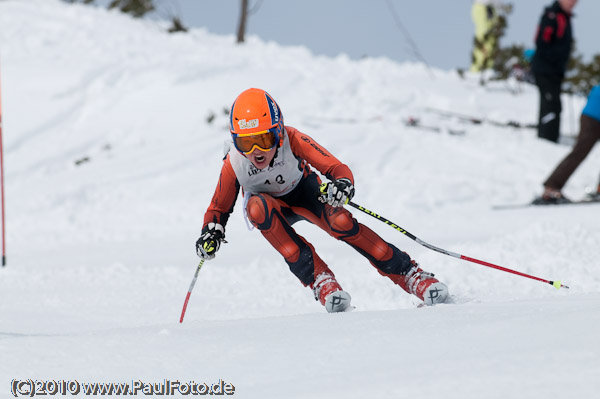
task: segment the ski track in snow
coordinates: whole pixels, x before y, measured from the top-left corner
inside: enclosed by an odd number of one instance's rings
[[[429,107],[500,121],[533,122],[537,113],[537,88],[512,82],[479,86],[477,75],[461,79],[452,71],[433,70],[434,78],[423,64],[398,64],[383,58],[354,61],[343,55],[333,58],[313,55],[303,47],[285,47],[250,36],[245,46],[235,46],[233,36],[217,36],[198,28],[185,35],[165,35],[160,23],[135,20],[116,12],[53,0],[0,1],[0,36],[8,264],[0,273],[0,395],[7,398],[13,378],[68,379],[95,382],[161,381],[165,378],[214,382],[221,378],[235,385],[240,398],[386,398],[390,397],[501,398],[594,397],[598,391],[600,276],[598,269],[600,205],[492,211],[494,205],[527,202],[541,191],[541,183],[571,148],[537,140],[535,130],[469,124],[427,112]],[[352,210],[355,217],[418,261],[449,286],[455,304],[424,308],[378,272],[353,249],[305,222],[293,226],[313,244],[352,297],[356,311],[329,316],[290,272],[278,253],[255,231],[247,232],[239,200],[227,226],[227,244],[201,271],[182,326],[177,321],[198,260],[193,247],[219,175],[228,121],[226,112],[237,94],[248,87],[263,87],[279,101],[286,123],[308,134],[352,168],[356,182],[355,202],[385,217],[431,245],[571,286],[567,290],[443,255],[423,247],[368,215]],[[563,192],[576,200],[597,183],[600,148],[595,148],[569,181]],[[409,128],[403,122],[412,115],[427,125],[441,126],[440,132]],[[562,130],[569,133],[573,116],[565,106]],[[572,107],[578,117],[586,99],[574,98]],[[448,129],[465,130],[465,135],[449,135]]]

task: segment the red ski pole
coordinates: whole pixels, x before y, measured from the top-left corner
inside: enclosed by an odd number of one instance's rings
[[[558,289],[563,288],[570,288],[559,281],[551,281],[513,270],[487,262],[449,251],[439,248],[425,242],[420,239],[391,221],[353,202],[349,201],[348,204],[353,207],[385,223],[425,247],[440,253],[471,262],[521,276],[546,283],[551,285]]]
[[[6,258],[5,235],[5,214],[4,191],[4,181],[3,158],[3,153],[2,120],[2,114],[1,91],[1,84],[0,86],[0,175],[1,207],[2,229],[2,266],[4,267],[6,264]]]
[[[180,318],[180,323],[184,322],[183,321],[186,310],[192,291],[194,287],[199,274],[200,270],[202,267],[205,260],[206,259],[202,259],[199,264],[195,272],[194,276],[187,293],[185,300]]]

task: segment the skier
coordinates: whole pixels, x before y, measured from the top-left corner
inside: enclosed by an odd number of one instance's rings
[[[545,190],[541,197],[534,200],[534,204],[554,204],[567,203],[572,202],[562,194],[561,190],[569,178],[576,169],[587,156],[600,138],[600,84],[593,87],[588,97],[587,103],[582,112],[580,120],[580,131],[575,145],[572,150],[560,163],[544,183]],[[590,200],[600,200],[600,181],[595,193],[590,194]]]
[[[244,194],[244,213],[250,222],[284,258],[291,271],[303,285],[311,288],[316,299],[331,313],[351,310],[351,297],[339,284],[333,272],[317,254],[313,246],[293,229],[292,225],[297,221],[306,220],[316,225],[338,240],[344,241],[369,260],[378,272],[429,305],[444,302],[448,296],[447,286],[436,279],[433,274],[423,271],[409,255],[388,243],[367,227],[357,222],[343,206],[355,193],[353,175],[350,169],[311,137],[290,126],[286,126],[279,106],[268,93],[260,89],[252,88],[241,93],[233,103],[230,115],[230,129],[233,146],[225,157],[216,190],[205,215],[202,233],[196,244],[197,255],[204,259],[213,259],[225,237],[225,226],[232,211],[240,188]],[[311,166],[331,180],[324,186]]]
[[[505,24],[505,16],[499,12],[506,8],[502,1],[494,0],[474,0],[472,5],[471,14],[475,29],[473,48],[471,55],[472,62],[470,70],[473,72],[480,72],[488,69],[492,69],[494,64],[494,56],[498,49],[498,44],[503,24]]]

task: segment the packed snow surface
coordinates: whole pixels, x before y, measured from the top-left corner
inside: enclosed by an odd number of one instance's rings
[[[0,0],[0,67],[5,177],[7,266],[0,270],[0,397],[12,397],[13,380],[146,383],[170,381],[231,384],[239,398],[542,398],[597,397],[600,387],[600,205],[494,210],[494,205],[526,203],[541,191],[543,181],[571,147],[538,140],[534,130],[472,124],[431,111],[440,109],[497,121],[536,122],[538,99],[536,87],[514,81],[479,85],[479,77],[412,64],[398,64],[386,59],[313,56],[307,48],[282,46],[251,37],[245,45],[235,45],[234,36],[218,36],[198,28],[186,34],[166,34],[161,23],[133,19],[118,12],[55,0]],[[182,325],[178,318],[198,261],[194,247],[219,174],[228,121],[226,112],[237,94],[251,86],[266,89],[280,104],[287,124],[307,133],[352,168],[356,182],[355,202],[387,218],[429,244],[568,286],[569,290],[433,252],[370,216],[353,210],[355,217],[403,250],[448,285],[455,303],[419,309],[418,302],[377,272],[360,254],[311,225],[303,222],[294,227],[311,242],[353,298],[354,312],[328,315],[257,230],[247,231],[239,200],[226,228],[227,243],[201,270]],[[564,193],[576,199],[597,184],[600,149],[596,147],[568,182]],[[562,127],[564,135],[576,135],[585,98],[564,97]],[[410,116],[440,131],[405,126]]]

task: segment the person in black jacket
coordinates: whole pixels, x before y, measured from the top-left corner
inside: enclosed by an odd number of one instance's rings
[[[572,45],[572,39],[571,12],[578,0],[558,0],[545,9],[536,33],[536,50],[532,62],[532,69],[540,94],[540,102],[538,126],[538,137],[557,142],[559,138],[560,118],[562,107],[560,98],[561,88],[571,51]]]

